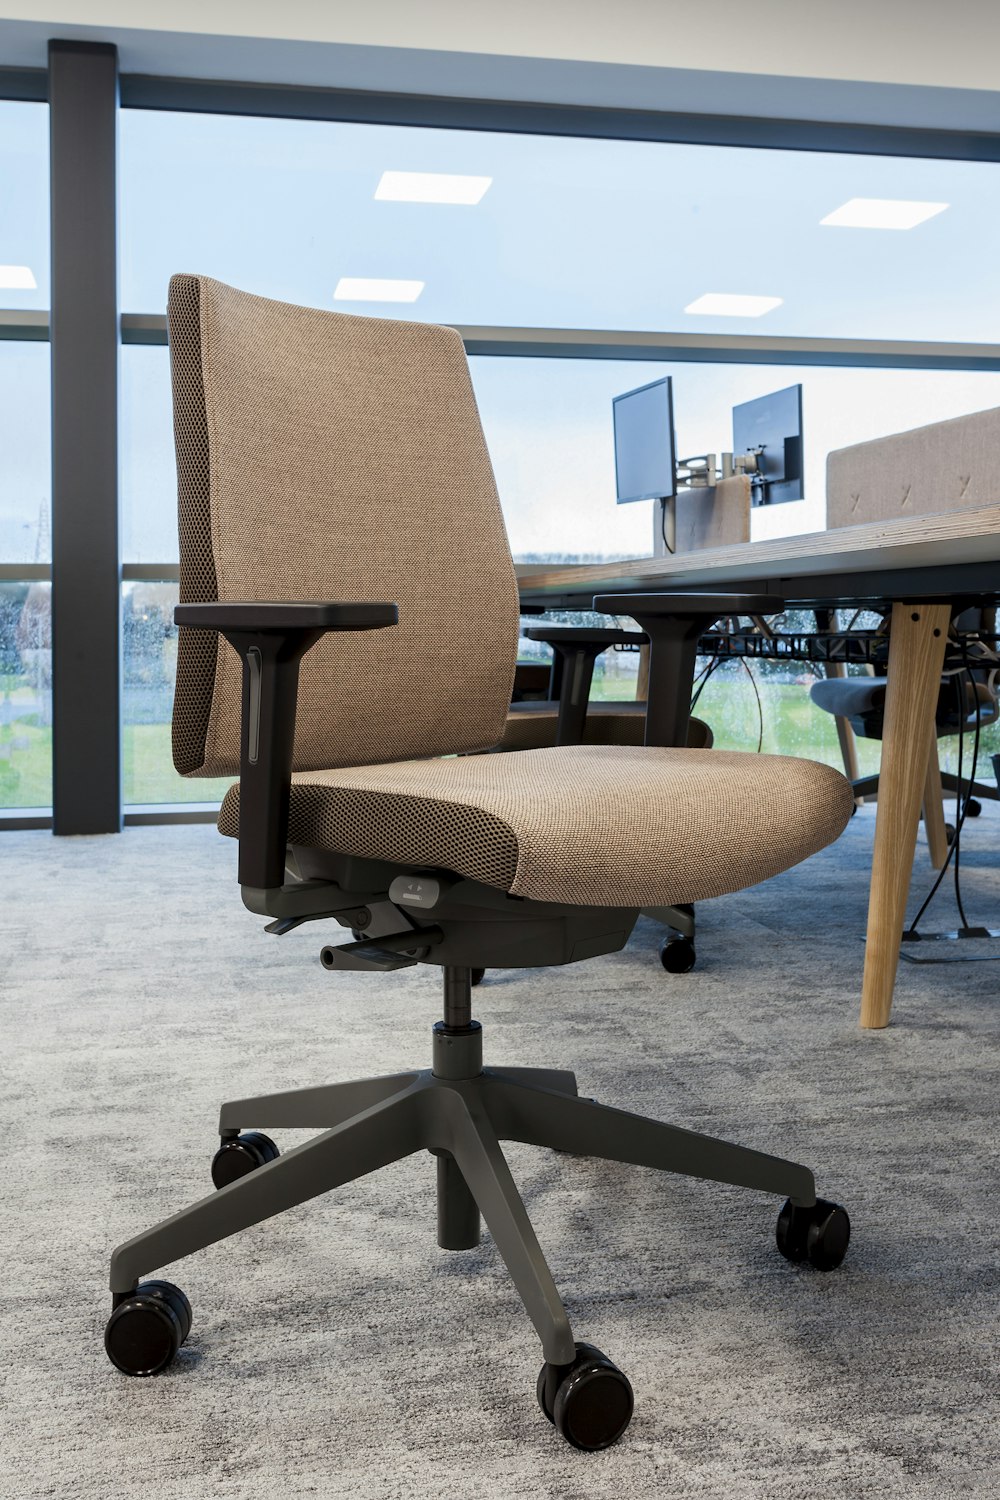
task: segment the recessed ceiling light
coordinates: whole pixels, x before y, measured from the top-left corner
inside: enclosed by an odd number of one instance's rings
[[[853,198],[822,219],[819,224],[826,226],[900,230],[911,229],[946,210],[950,204],[939,202],[869,198]]]
[[[425,282],[417,280],[407,280],[341,277],[333,294],[335,300],[397,302],[415,302],[424,288]]]
[[[469,205],[478,204],[492,182],[492,177],[435,173],[397,171],[384,171],[374,195],[377,200]]]
[[[0,265],[0,288],[7,289],[30,290],[36,289],[37,285],[36,280],[30,268],[24,265]]]
[[[717,293],[706,293],[684,308],[686,314],[743,317],[758,317],[782,305],[783,298],[763,296]]]

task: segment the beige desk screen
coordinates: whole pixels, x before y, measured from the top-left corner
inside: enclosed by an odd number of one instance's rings
[[[750,479],[744,475],[735,475],[710,488],[681,493],[676,497],[676,553],[685,553],[750,541]]]
[[[1000,408],[993,408],[830,452],[827,462],[827,529],[901,517],[927,515],[975,509],[996,502],[1000,469]]]

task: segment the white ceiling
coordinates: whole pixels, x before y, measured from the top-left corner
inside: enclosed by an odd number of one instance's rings
[[[658,67],[976,89],[995,89],[1000,38],[1000,6],[987,0],[895,0],[713,0],[550,0],[507,0],[502,6],[458,0],[371,0],[365,5],[332,4],[325,0],[193,0],[63,0],[24,0],[3,5],[2,18],[53,25],[228,36],[625,64]]]
[[[0,0],[0,65],[42,67],[51,37],[106,40],[119,46],[122,71],[527,100],[981,130],[1000,129],[996,59],[1000,52],[1000,4],[989,0],[830,0],[557,0],[421,0],[368,0],[365,5],[308,0],[85,0]]]

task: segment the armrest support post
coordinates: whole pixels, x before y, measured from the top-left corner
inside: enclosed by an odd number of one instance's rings
[[[228,642],[240,655],[243,666],[240,786],[240,823],[238,878],[241,885],[262,890],[279,887],[284,883],[299,668],[302,657],[325,632],[317,629],[290,637],[250,632],[224,632]]]
[[[525,632],[528,638],[548,644],[554,650],[550,683],[550,698],[558,702],[558,714],[556,740],[558,746],[579,744],[583,742],[594,667],[597,658],[612,646],[645,644],[643,634],[606,627],[541,626],[532,627]]]

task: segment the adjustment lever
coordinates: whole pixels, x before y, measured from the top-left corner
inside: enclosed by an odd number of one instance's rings
[[[267,934],[282,936],[308,921],[327,920],[334,917],[346,925],[357,928],[364,928],[371,920],[369,908],[362,906],[354,908],[342,908],[277,918],[265,926],[264,930]]]
[[[324,946],[320,955],[323,966],[329,970],[354,970],[386,972],[415,965],[427,950],[443,941],[444,933],[439,927],[415,928],[402,932],[340,945]]]

